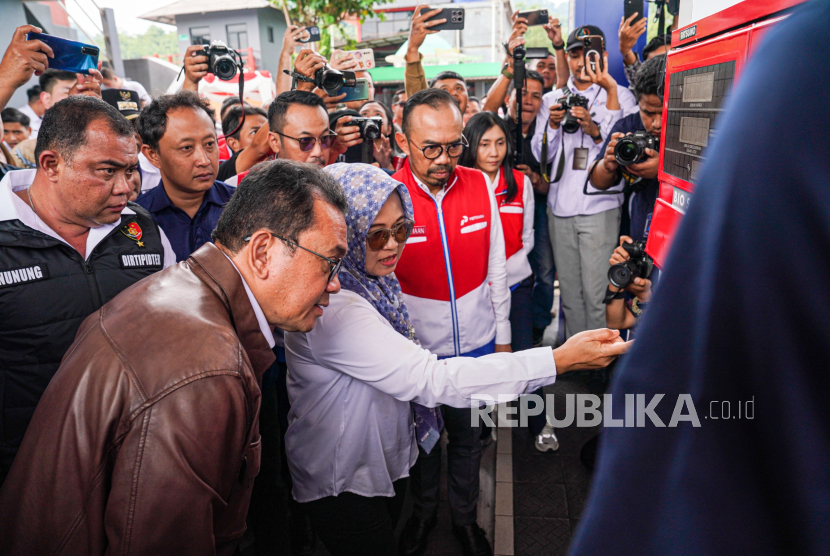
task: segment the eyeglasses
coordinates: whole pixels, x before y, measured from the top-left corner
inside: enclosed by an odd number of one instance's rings
[[[308,152],[312,150],[317,142],[319,142],[322,149],[330,149],[333,145],[337,137],[337,133],[332,133],[324,135],[320,138],[310,137],[295,138],[279,132],[274,132],[283,137],[289,138],[298,142],[301,152]]]
[[[445,150],[450,158],[458,158],[462,153],[464,148],[470,146],[463,135],[460,141],[447,145],[429,145],[425,147],[419,147],[415,145],[416,149],[420,150],[423,154],[425,158],[431,160],[439,158]]]
[[[328,262],[330,269],[328,280],[330,283],[339,273],[343,264],[343,259],[341,258],[334,259],[326,257],[322,255],[304,247],[293,241],[282,237],[272,232],[268,232],[274,237],[281,240],[286,243],[304,250]],[[243,238],[243,242],[250,242],[251,236]]]
[[[399,244],[405,243],[413,231],[414,226],[414,222],[410,220],[407,220],[393,225],[391,229],[377,229],[367,234],[367,244],[370,249],[374,251],[378,251],[382,250],[389,240],[390,236],[394,237],[396,242]]]

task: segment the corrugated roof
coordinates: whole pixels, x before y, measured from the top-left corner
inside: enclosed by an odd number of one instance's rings
[[[266,0],[234,0],[232,3],[227,0],[179,0],[168,5],[157,9],[140,16],[140,18],[165,24],[176,25],[175,15],[202,13],[217,12],[268,7],[277,8]]]

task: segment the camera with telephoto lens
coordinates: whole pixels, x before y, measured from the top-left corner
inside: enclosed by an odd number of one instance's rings
[[[354,117],[351,121],[343,124],[344,125],[359,126],[361,138],[368,141],[372,141],[380,137],[381,137],[381,128],[383,124],[383,121],[381,117],[373,117],[369,118],[365,117]]]
[[[317,70],[314,75],[314,82],[315,86],[322,89],[330,96],[335,96],[341,88],[345,86],[352,87],[356,86],[356,74],[352,71],[341,71],[333,69],[326,64],[324,67]]]
[[[581,126],[578,120],[571,113],[572,108],[577,107],[588,108],[588,99],[582,95],[576,94],[566,90],[565,94],[560,100],[560,108],[566,110],[566,114],[561,123],[561,127],[565,133],[572,134],[577,132]]]
[[[623,243],[622,247],[629,254],[630,259],[624,262],[613,265],[609,270],[608,277],[611,284],[618,288],[625,288],[634,281],[635,278],[642,278],[647,279],[650,275],[653,269],[654,264],[653,260],[645,251],[646,241],[636,241],[632,243]]]
[[[228,48],[226,44],[221,41],[213,41],[210,46],[206,46],[203,50],[196,53],[196,55],[208,56],[208,73],[214,74],[218,79],[226,81],[232,80],[242,66],[242,61],[238,52],[232,49]]]
[[[660,139],[643,130],[640,130],[628,136],[619,139],[614,150],[614,155],[617,162],[623,166],[627,166],[645,161],[649,157],[646,153],[646,149],[651,149],[655,151],[659,151],[660,143]]]

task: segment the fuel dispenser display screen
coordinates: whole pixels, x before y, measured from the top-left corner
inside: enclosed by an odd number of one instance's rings
[[[706,150],[714,137],[716,129],[716,121],[731,90],[735,74],[735,60],[675,73],[670,76],[670,86],[667,110],[666,135],[663,172],[693,184],[696,183],[699,168],[705,159]]]

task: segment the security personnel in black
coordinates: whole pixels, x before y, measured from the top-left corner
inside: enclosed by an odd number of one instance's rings
[[[39,400],[71,344],[82,321],[130,285],[176,261],[164,235],[144,209],[127,201],[132,173],[137,172],[138,154],[131,124],[113,107],[94,97],[72,96],[54,105],[44,116],[35,151],[37,169],[10,172],[0,183],[0,315],[0,453],[0,485],[4,481]]]

